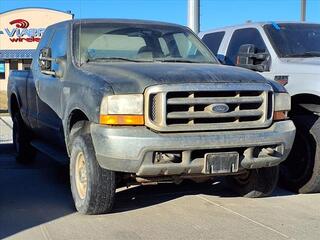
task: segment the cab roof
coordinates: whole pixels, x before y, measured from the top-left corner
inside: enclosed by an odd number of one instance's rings
[[[119,24],[132,24],[147,25],[164,26],[184,28],[186,28],[187,27],[178,24],[165,22],[157,21],[146,20],[132,19],[120,19],[96,18],[97,19],[94,18],[90,19],[77,19],[69,20],[57,23],[50,26],[50,27],[54,27],[64,25],[69,25],[78,24],[83,23],[81,24],[92,23]]]
[[[216,28],[201,32],[200,34],[203,34],[208,33],[221,31],[232,30],[241,28],[245,28],[252,27],[252,28],[263,27],[264,25],[276,23],[277,24],[318,24],[316,23],[310,23],[298,21],[266,21],[262,22],[248,22],[241,24],[234,25],[222,27]]]

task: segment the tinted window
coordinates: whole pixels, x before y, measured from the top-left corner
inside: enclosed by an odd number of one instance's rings
[[[235,31],[232,36],[227,53],[225,61],[226,61],[226,64],[231,65],[235,65],[236,61],[236,59],[240,46],[244,44],[254,44],[257,49],[257,52],[264,52],[266,51],[266,47],[260,34],[258,30],[254,28],[247,28],[245,29],[240,29]]]
[[[272,23],[274,24],[269,24],[263,27],[270,39],[273,46],[280,57],[320,57],[320,24],[297,24],[293,23],[285,24],[280,24]]]
[[[216,55],[217,55],[220,45],[225,34],[225,33],[223,30],[222,32],[218,32],[206,34],[202,39],[212,52]]]
[[[51,50],[52,58],[56,58],[64,56],[67,54],[67,29],[65,28],[61,28],[56,30],[51,41],[50,48],[51,46]],[[53,70],[57,69],[57,62],[56,64],[53,60],[52,64],[52,68]]]

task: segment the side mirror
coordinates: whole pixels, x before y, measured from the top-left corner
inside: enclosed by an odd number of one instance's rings
[[[257,49],[254,45],[255,44],[245,44],[240,46],[237,57],[236,62],[237,66],[261,72],[270,70],[269,69],[269,61],[268,63],[269,58],[269,54],[270,53],[266,52],[259,53]]]
[[[41,70],[51,70],[51,49],[49,48],[44,48],[40,50],[39,61],[39,65]]]

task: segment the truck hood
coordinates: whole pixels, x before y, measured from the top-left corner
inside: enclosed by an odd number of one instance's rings
[[[236,67],[225,66],[218,64],[206,64],[174,63],[88,63],[81,67],[82,70],[90,74],[103,79],[109,83],[116,94],[127,93],[143,93],[146,87],[159,84],[193,83],[220,83],[224,82],[247,83],[261,83],[266,82],[265,78],[255,72]]]
[[[320,74],[320,57],[314,57],[310,58],[284,58],[280,60],[287,66],[282,66],[282,69],[286,69],[286,72],[290,73],[301,74]]]

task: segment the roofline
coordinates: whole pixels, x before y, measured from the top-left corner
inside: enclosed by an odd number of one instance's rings
[[[166,22],[151,20],[140,19],[112,18],[82,18],[84,19],[78,18],[73,19],[67,20],[50,25],[51,26],[57,25],[60,24],[77,24],[84,23],[82,24],[89,23],[107,23],[132,24],[148,24],[153,25],[168,26],[182,28],[188,28],[186,26],[174,23]]]
[[[52,8],[38,7],[25,7],[21,8],[18,8],[10,10],[4,11],[5,12],[0,12],[0,15],[15,11],[29,9],[40,9],[53,11],[67,14],[72,15],[73,19],[74,18],[74,14],[72,12],[70,13],[66,11],[57,10]]]
[[[267,24],[277,23],[278,24],[320,24],[320,23],[312,22],[294,21],[259,21],[255,22],[243,23],[232,25],[230,25],[218,27],[213,28],[203,31],[202,31],[198,34],[212,32],[223,31],[227,29],[240,28],[250,27],[259,26],[263,26]]]

